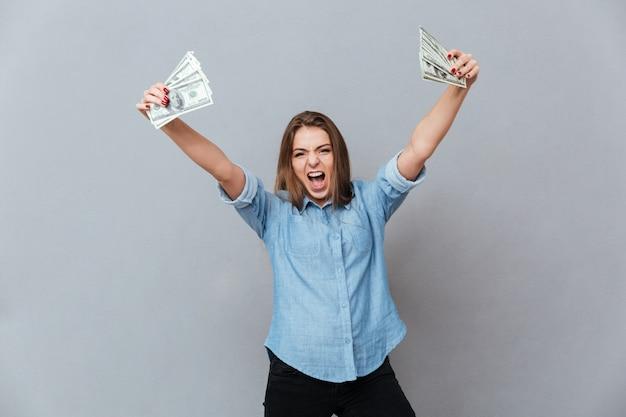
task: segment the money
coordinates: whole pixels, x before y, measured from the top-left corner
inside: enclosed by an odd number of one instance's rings
[[[167,106],[153,104],[151,108],[147,113],[150,120],[154,127],[158,129],[178,117],[187,113],[213,104],[212,91],[209,85],[209,81],[202,70],[200,63],[195,57],[193,51],[188,51],[184,56],[164,83],[168,87],[169,91],[168,95],[170,100]]]
[[[450,84],[467,89],[465,77],[460,79],[453,74],[448,70],[456,63],[456,58],[447,59],[447,51],[435,37],[430,34],[421,26],[419,26],[420,40],[420,45],[419,56],[422,79],[430,80]]]

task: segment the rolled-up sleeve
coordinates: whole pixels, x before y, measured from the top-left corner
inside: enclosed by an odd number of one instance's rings
[[[247,169],[237,164],[236,165],[240,167],[244,173],[245,181],[244,188],[238,197],[234,200],[231,199],[220,184],[218,181],[217,186],[219,194],[222,201],[228,205],[232,205],[236,208],[242,208],[252,203],[253,200],[256,195],[259,181],[256,176],[252,175]]]
[[[408,180],[399,172],[397,164],[398,158],[402,151],[402,149],[392,157],[384,166],[379,169],[375,182],[376,186],[375,190],[378,200],[382,207],[383,214],[386,222],[402,203],[410,190],[414,188],[424,180],[426,173],[426,168],[425,164],[414,180]]]
[[[217,187],[220,199],[226,204],[233,206],[244,220],[257,234],[262,239],[264,238],[266,229],[273,212],[273,206],[277,197],[265,190],[262,180],[254,175],[247,169],[237,164],[241,168],[244,173],[245,181],[244,188],[238,197],[234,200],[230,198],[221,185],[217,182]]]

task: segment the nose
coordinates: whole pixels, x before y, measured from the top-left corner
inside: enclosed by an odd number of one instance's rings
[[[308,164],[313,167],[317,165],[319,163],[319,159],[318,155],[314,152],[310,152],[308,158]]]

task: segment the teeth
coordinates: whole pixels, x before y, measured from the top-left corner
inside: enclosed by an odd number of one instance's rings
[[[324,174],[321,172],[315,172],[313,173],[308,173],[309,177],[318,177]]]

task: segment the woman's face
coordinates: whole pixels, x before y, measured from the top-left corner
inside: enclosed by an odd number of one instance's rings
[[[328,135],[323,129],[316,127],[302,126],[296,132],[293,143],[292,152],[292,167],[297,177],[305,187],[308,195],[310,199],[321,205],[326,201],[328,197],[333,168],[333,152],[330,139]]]

